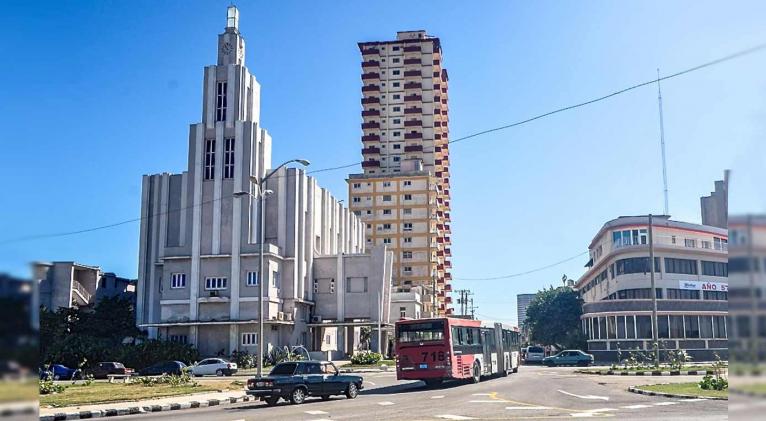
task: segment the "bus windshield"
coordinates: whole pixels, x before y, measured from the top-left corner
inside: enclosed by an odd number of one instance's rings
[[[399,324],[397,331],[397,338],[400,343],[428,341],[440,341],[444,339],[444,320],[435,320],[437,321],[432,321],[417,323]]]

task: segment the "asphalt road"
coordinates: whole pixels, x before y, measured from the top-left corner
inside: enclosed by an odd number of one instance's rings
[[[510,376],[486,379],[477,384],[451,382],[436,388],[427,388],[420,382],[398,382],[394,373],[374,373],[365,375],[365,390],[354,401],[338,396],[326,402],[313,398],[300,405],[292,405],[283,402],[275,407],[267,407],[261,402],[249,402],[225,406],[131,416],[135,419],[183,419],[187,421],[236,421],[262,419],[295,420],[369,420],[461,420],[480,419],[491,420],[583,418],[612,418],[622,420],[727,420],[727,401],[670,399],[633,394],[625,390],[631,385],[699,380],[698,376],[650,377],[579,375],[572,373],[572,368],[551,368],[536,366],[522,366],[519,372]]]

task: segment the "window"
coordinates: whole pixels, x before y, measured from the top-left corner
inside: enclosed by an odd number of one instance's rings
[[[225,138],[224,160],[223,177],[225,179],[230,179],[234,177],[234,152],[235,138]]]
[[[216,121],[226,121],[227,96],[227,84],[226,80],[221,82],[217,82],[216,93]]]
[[[352,200],[353,203],[359,203],[361,202],[361,198],[359,197],[353,197]]]
[[[246,346],[254,346],[258,344],[258,335],[257,333],[253,333],[247,332],[249,333],[243,333],[241,334],[242,342],[241,340],[241,345]]]
[[[391,186],[391,182],[387,181],[386,181],[384,182],[383,183],[383,187],[389,187]]]
[[[313,292],[315,293],[319,293],[319,283],[318,279],[314,279],[313,282]]]
[[[227,288],[227,278],[223,277],[206,277],[205,290],[222,290]]]
[[[412,237],[404,237],[403,242],[406,243],[412,243]]]
[[[384,195],[382,199],[385,202],[391,201],[392,200],[392,196],[390,195]]]
[[[669,315],[670,335],[671,338],[684,338],[683,316],[677,316],[671,315],[670,317]]]
[[[400,47],[398,46],[393,46],[392,49],[394,51],[399,51],[400,49]]]
[[[412,209],[410,208],[404,208],[402,211],[402,212],[404,215],[408,215],[412,214]]]
[[[361,183],[353,183],[353,188],[356,189],[361,188]]]
[[[399,124],[401,123],[401,119],[395,118],[397,119],[393,119],[393,124]]]
[[[215,171],[215,157],[216,139],[207,139],[205,145],[204,175],[204,180],[210,180],[214,179]]]
[[[404,223],[403,226],[403,231],[412,231],[413,227],[413,224],[411,223]]]
[[[725,262],[718,262],[702,261],[702,275],[713,276],[728,277],[728,264]]]
[[[709,241],[702,240],[701,243],[701,247],[704,249],[711,249],[711,242]]]
[[[247,276],[246,285],[249,286],[257,286],[259,282],[258,277],[259,277],[259,273],[255,271],[249,271],[248,273],[247,271]]]
[[[394,131],[393,134],[394,137],[397,137],[401,135],[401,132],[397,131]]]
[[[186,335],[170,335],[169,340],[170,338],[170,342],[180,343],[183,344],[187,344],[188,342],[188,336]]]
[[[392,86],[395,87],[400,87],[400,82],[393,82]],[[398,108],[400,107],[394,107],[394,111],[396,112],[397,111],[401,111]]]
[[[700,331],[699,320],[698,316],[694,315],[684,315],[685,338],[700,338]]]
[[[637,339],[652,339],[652,329],[651,316],[636,316]]]
[[[404,266],[403,269],[404,272],[407,273],[411,273],[412,271],[412,267],[410,266]]]
[[[394,75],[400,75],[400,70],[393,70],[392,73]]]
[[[700,296],[700,290],[686,290],[670,288],[667,288],[667,299],[676,299],[695,300],[699,300]]]
[[[399,144],[394,144],[393,147],[393,149],[401,149],[401,145]]]
[[[333,279],[331,279],[330,284],[330,293],[335,293],[335,280]]]
[[[175,273],[171,274],[171,289],[176,289],[185,288],[186,284],[186,277],[185,273]]]
[[[406,307],[399,307],[399,310],[400,318],[405,318],[406,316]]]
[[[393,107],[393,111],[395,112],[399,112],[401,111],[401,107],[395,106],[397,107]],[[394,85],[395,86],[399,86],[399,82],[395,82]]]
[[[696,248],[696,240],[694,239],[684,239],[684,246],[690,248]]]
[[[397,100],[401,98],[401,95],[397,94],[394,94],[393,97],[394,100]]]
[[[626,322],[627,338],[630,339],[635,339],[636,335],[635,334],[635,321],[633,316],[626,316]]]
[[[361,216],[361,212],[360,210],[356,210],[352,213],[354,213],[354,215],[359,216]]]
[[[392,59],[393,63],[399,63],[400,61],[400,59],[398,58],[394,58]]]
[[[618,247],[634,245],[643,245],[648,244],[648,233],[647,229],[635,229],[631,230],[613,231],[613,243],[614,247]]]
[[[387,223],[385,224],[383,224],[382,227],[384,230],[390,230],[392,226],[390,225],[392,224]]]
[[[724,291],[703,291],[703,299],[706,300],[724,300],[722,301],[728,300],[728,293]]]
[[[383,244],[391,244],[391,238],[384,238],[383,240]]]
[[[281,287],[281,277],[280,272],[276,271],[272,271],[272,287],[279,288]]]
[[[717,237],[714,237],[713,245],[715,250],[724,250],[724,251],[728,249],[728,240],[726,239],[721,238]]]
[[[697,260],[682,259],[670,258],[665,258],[665,273],[687,274],[691,274],[695,275],[698,274],[697,265]]]
[[[410,194],[405,194],[404,196],[404,200],[412,200],[412,195]]]
[[[657,319],[658,327],[658,338],[670,338],[670,334],[668,316],[666,315],[658,315]]]
[[[617,260],[615,268],[615,276],[627,274],[640,273],[647,274],[650,270],[649,261],[649,257],[639,257],[637,258],[630,258]],[[654,267],[654,272],[660,272],[660,267],[659,258],[655,258]]]
[[[392,214],[392,210],[390,209],[384,209],[383,211],[383,215],[390,215]]]
[[[399,162],[401,158],[398,156],[394,156],[393,159],[394,162]]]
[[[406,251],[402,252],[402,258],[405,259],[410,259],[413,257],[413,253],[410,251]]]
[[[723,339],[727,338],[727,334],[726,317],[724,316],[713,316],[713,323],[714,337],[717,338]]]
[[[713,326],[712,322],[713,320],[711,316],[699,316],[700,326],[700,338],[713,338]]]
[[[410,180],[405,180],[403,183],[404,186],[410,186],[412,185],[412,181]]]

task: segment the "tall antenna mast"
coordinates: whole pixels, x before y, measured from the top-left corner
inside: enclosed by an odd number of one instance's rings
[[[664,130],[663,111],[659,67],[657,71],[658,101],[659,109],[660,137],[661,143],[662,166],[664,193],[664,214],[669,215],[668,185],[666,161]]]

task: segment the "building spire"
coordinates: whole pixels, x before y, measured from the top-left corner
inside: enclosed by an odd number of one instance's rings
[[[227,19],[226,30],[234,29],[234,31],[238,31],[239,12],[236,6],[232,3],[227,9]]]

